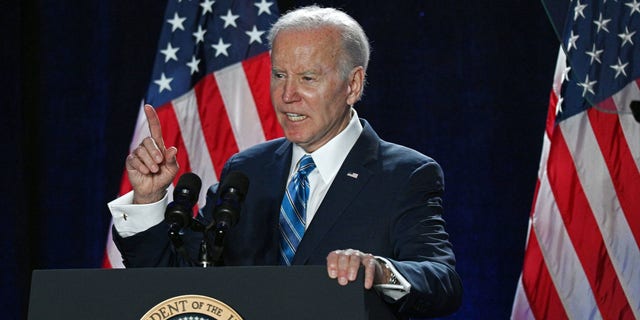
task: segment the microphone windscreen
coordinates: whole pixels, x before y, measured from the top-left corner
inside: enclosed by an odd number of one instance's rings
[[[185,201],[192,206],[197,202],[202,183],[200,178],[196,174],[189,172],[182,175],[179,180],[174,191],[174,200]]]
[[[249,180],[247,176],[243,173],[239,171],[233,171],[228,174],[218,190],[221,192],[225,192],[230,187],[238,190],[242,195],[246,195],[249,185]]]

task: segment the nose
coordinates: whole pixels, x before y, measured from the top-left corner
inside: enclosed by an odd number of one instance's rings
[[[290,78],[285,81],[283,90],[282,94],[282,98],[283,102],[287,103],[291,103],[295,102],[299,100],[298,88],[294,81]]]

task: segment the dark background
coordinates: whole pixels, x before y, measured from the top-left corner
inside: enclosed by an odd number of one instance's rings
[[[355,106],[362,117],[367,118],[383,139],[409,146],[435,158],[446,172],[446,219],[465,287],[463,307],[450,319],[508,319],[522,262],[529,210],[533,198],[547,106],[558,45],[541,3],[534,1],[431,1],[423,0],[371,1],[320,1],[323,5],[343,8],[363,25],[373,47],[365,98]],[[25,1],[5,0],[0,5],[2,36],[0,89],[3,96],[1,122],[2,206],[3,228],[0,232],[0,273],[2,288],[0,300],[3,319],[25,319],[32,269],[100,268],[110,217],[105,203],[115,198],[140,101],[148,85],[166,1],[148,0]],[[281,1],[281,8],[310,3],[314,1]]]

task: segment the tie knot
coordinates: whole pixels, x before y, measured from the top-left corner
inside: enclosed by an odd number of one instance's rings
[[[309,155],[304,155],[300,160],[299,162],[298,173],[302,175],[306,176],[316,168],[315,164],[311,156]]]

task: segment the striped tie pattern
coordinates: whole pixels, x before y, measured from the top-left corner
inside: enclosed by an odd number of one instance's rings
[[[291,265],[297,247],[301,240],[305,230],[306,212],[307,202],[309,195],[309,183],[307,177],[316,167],[310,155],[305,155],[300,160],[297,172],[288,184],[281,206],[279,223],[281,236],[280,243],[280,260],[282,265]]]

